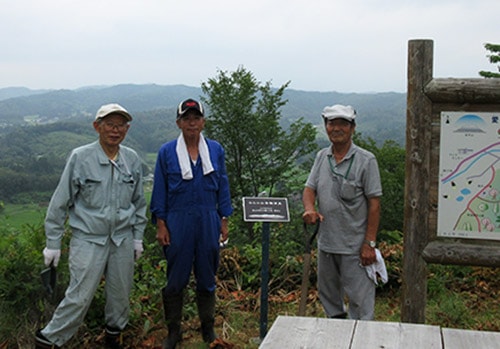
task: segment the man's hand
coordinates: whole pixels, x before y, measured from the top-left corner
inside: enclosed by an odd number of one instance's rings
[[[43,251],[44,261],[45,265],[48,267],[52,264],[56,268],[58,264],[60,259],[61,254],[61,250],[59,249],[53,250],[55,249],[48,249],[46,246]]]
[[[143,245],[143,241],[141,240],[135,240],[134,238],[134,244],[135,260],[138,260],[142,255],[144,251]]]
[[[166,246],[170,245],[170,235],[165,223],[163,220],[158,219],[157,226],[157,231],[156,238],[160,246]]]
[[[228,218],[224,217],[222,218],[221,219],[221,225],[220,238],[219,242],[222,244],[223,244],[228,240],[229,230],[228,222]]]
[[[308,210],[304,212],[302,216],[303,220],[306,224],[316,224],[316,220],[317,222],[318,218],[320,222],[322,222],[324,217],[320,214],[314,210]]]
[[[372,264],[376,262],[376,255],[375,248],[373,248],[364,243],[363,244],[360,253],[360,259],[361,263],[363,266],[367,266]]]

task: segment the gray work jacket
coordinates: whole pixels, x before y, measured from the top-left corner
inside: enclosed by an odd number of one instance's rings
[[[144,197],[142,175],[142,163],[136,152],[128,147],[120,146],[117,161],[110,161],[98,141],[89,144],[79,147],[72,151],[67,161],[58,185],[51,199],[45,220],[46,246],[50,249],[60,249],[67,216],[72,231],[73,237],[103,245],[110,239],[118,246],[131,233],[134,239],[142,240],[147,220],[146,213],[146,202]]]

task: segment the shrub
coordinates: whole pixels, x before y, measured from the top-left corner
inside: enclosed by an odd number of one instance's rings
[[[42,250],[45,245],[45,239],[42,226],[26,225],[24,229],[17,231],[12,229],[4,228],[0,231],[1,238],[0,243],[0,274],[4,276],[0,280],[0,314],[0,339],[11,337],[26,331],[26,327],[31,328],[44,318],[46,311],[51,306],[41,282],[40,272],[44,269]],[[58,284],[64,284],[68,277],[64,261],[58,266]],[[60,298],[64,290],[58,287],[54,299]]]

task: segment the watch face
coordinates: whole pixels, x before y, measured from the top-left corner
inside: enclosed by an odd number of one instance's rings
[[[365,240],[365,243],[371,247],[371,248],[375,248],[376,246],[376,242],[374,241],[369,241]]]

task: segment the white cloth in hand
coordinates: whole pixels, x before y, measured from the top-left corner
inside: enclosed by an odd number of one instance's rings
[[[365,267],[367,273],[369,278],[377,285],[378,285],[377,275],[380,276],[381,281],[385,284],[388,280],[388,274],[386,269],[385,262],[383,258],[379,249],[375,249],[376,257],[376,261],[372,264]]]
[[[61,254],[61,250],[59,249],[53,250],[55,249],[48,249],[46,246],[43,251],[44,261],[44,262],[47,267],[51,265],[51,264],[55,267],[57,267],[60,259]]]
[[[144,252],[143,243],[143,241],[141,240],[135,240],[134,238],[134,246],[135,256],[135,260],[137,260],[141,257],[143,252]]]

